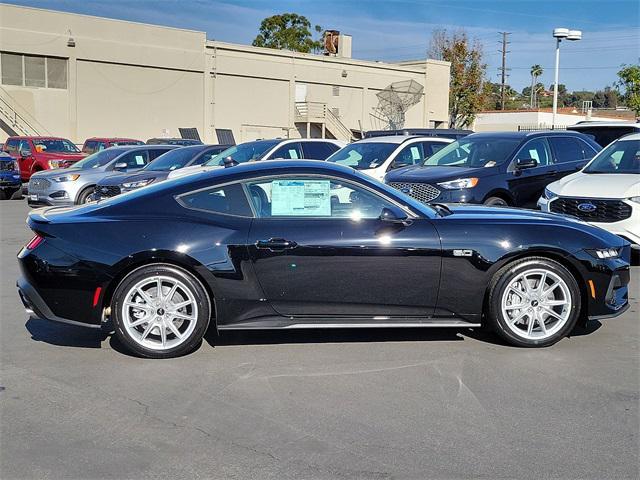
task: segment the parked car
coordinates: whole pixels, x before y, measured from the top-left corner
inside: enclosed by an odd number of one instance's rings
[[[95,153],[78,162],[71,168],[35,173],[29,181],[27,199],[30,206],[47,205],[74,205],[86,203],[89,197],[93,193],[95,184],[104,177],[115,173],[132,172],[140,169],[151,161],[170,150],[179,147],[168,145],[145,145],[141,146],[128,146],[112,147]]]
[[[370,130],[364,134],[364,138],[369,138],[385,136],[405,135],[405,136],[409,135],[427,137],[434,137],[447,138],[452,140],[456,140],[470,134],[475,133],[471,130],[460,129],[418,128],[405,128],[407,129],[385,130]]]
[[[615,140],[631,133],[640,133],[640,123],[622,122],[583,121],[571,126],[567,126],[567,130],[582,133],[590,136],[599,144],[603,147],[605,147]]]
[[[14,194],[22,189],[21,177],[17,161],[8,154],[4,152],[0,151],[0,200],[10,199]]]
[[[9,137],[5,143],[5,151],[18,161],[22,180],[26,182],[30,179],[31,175],[37,172],[52,169],[69,167],[86,156],[70,141],[64,138],[56,137],[15,136]]]
[[[146,144],[151,145],[172,145],[183,146],[200,145],[204,143],[199,140],[192,139],[178,138],[153,138],[147,140]]]
[[[201,165],[230,146],[228,145],[197,145],[174,149],[163,154],[135,173],[126,173],[107,176],[98,181],[91,196],[91,200],[98,200],[118,195],[122,193],[146,186],[152,183],[157,183],[166,179],[170,172],[194,165]]]
[[[282,159],[304,159],[325,160],[333,153],[345,146],[345,142],[329,139],[270,139],[252,141],[233,146],[222,152],[201,166],[188,167],[170,173],[168,178],[173,178],[201,171],[223,167],[226,161],[228,165],[234,165],[252,161]]]
[[[501,206],[534,207],[546,185],[583,167],[602,148],[590,138],[577,132],[553,131],[511,132],[479,133],[470,135],[450,144],[427,159],[422,164],[390,171],[385,178],[386,183],[423,202],[456,203],[471,203]]]
[[[391,170],[423,163],[425,159],[429,157],[452,142],[453,140],[446,138],[396,135],[368,138],[349,144],[329,157],[327,161],[351,167],[380,180]]]
[[[547,186],[538,204],[543,211],[572,215],[621,236],[640,249],[640,134],[632,134],[619,139],[600,152],[584,169]]]
[[[359,327],[476,327],[487,324],[513,345],[536,348],[553,344],[571,332],[578,320],[618,315],[628,308],[630,244],[618,236],[568,217],[527,210],[468,206],[427,206],[357,171],[328,162],[306,161],[252,162],[161,183],[101,202],[72,209],[50,208],[30,212],[27,223],[36,236],[18,254],[21,276],[16,283],[25,306],[36,317],[99,328],[104,317],[110,318],[121,343],[141,357],[172,357],[194,350],[209,327],[223,330]],[[351,191],[343,203],[333,193],[341,188]]]
[[[84,154],[89,155],[101,150],[114,146],[135,145],[144,145],[144,141],[128,138],[105,138],[93,137],[85,140],[85,141],[81,150]]]

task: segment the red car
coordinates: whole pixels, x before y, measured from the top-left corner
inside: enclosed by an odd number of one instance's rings
[[[144,145],[144,142],[140,140],[128,138],[117,138],[119,137],[108,138],[93,137],[85,140],[84,144],[81,150],[84,154],[89,155],[113,146],[132,145]]]
[[[32,174],[39,171],[57,168],[67,168],[86,156],[70,141],[64,138],[56,137],[15,136],[8,138],[4,145],[4,150],[15,159],[18,161],[22,181],[27,182]]]

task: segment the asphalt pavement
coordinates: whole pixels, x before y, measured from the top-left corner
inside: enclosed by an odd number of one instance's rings
[[[517,478],[634,479],[639,477],[640,316],[638,307],[640,267],[632,268],[632,306],[623,316],[590,324],[552,347],[534,350],[509,347],[490,334],[468,330],[422,329],[262,332],[210,334],[194,354],[171,360],[145,360],[128,355],[116,340],[98,331],[28,319],[14,287],[18,272],[16,254],[32,235],[24,222],[28,209],[24,200],[0,201],[0,478],[5,479],[103,478],[338,479]]]

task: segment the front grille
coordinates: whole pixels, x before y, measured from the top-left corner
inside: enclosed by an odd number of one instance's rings
[[[12,159],[11,161],[0,161],[0,170],[3,171],[14,171],[15,169],[15,164]]]
[[[554,200],[550,204],[550,211],[574,216],[586,221],[608,223],[624,220],[630,217],[633,209],[627,204],[620,200],[612,200],[581,198],[561,198]]]
[[[390,182],[388,185],[414,198],[423,203],[428,203],[436,199],[440,194],[440,190],[429,184],[421,183],[412,183]]]
[[[51,184],[50,180],[39,178],[31,178],[28,185],[28,190],[29,192],[38,191],[43,191],[49,188]]]
[[[119,195],[121,191],[119,186],[100,186],[98,185],[94,187],[94,193],[99,197],[111,197]]]

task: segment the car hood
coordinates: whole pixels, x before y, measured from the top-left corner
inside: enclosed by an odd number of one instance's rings
[[[388,173],[385,178],[385,182],[414,182],[418,183],[427,182],[437,182],[470,177],[485,177],[496,173],[496,167],[481,167],[477,168],[455,167],[439,166],[427,167],[419,165],[415,165],[394,170]]]
[[[167,177],[170,172],[166,171],[150,171],[140,171],[136,173],[118,173],[111,175],[105,177],[98,182],[98,186],[106,186],[121,185],[124,183],[139,181],[149,179],[154,179],[154,181],[161,181],[167,178]]]
[[[627,198],[635,196],[640,196],[640,174],[589,174],[581,172],[577,172],[561,179],[549,185],[547,188],[557,195],[572,197],[605,198]]]
[[[82,153],[73,153],[41,152],[34,154],[39,158],[45,160],[53,160],[57,159],[73,161],[77,161],[83,159],[86,155]]]
[[[44,178],[52,178],[61,176],[69,174],[79,174],[83,178],[90,177],[101,176],[105,175],[105,167],[93,168],[76,168],[72,166],[68,168],[60,168],[47,170],[36,172],[31,177]]]

